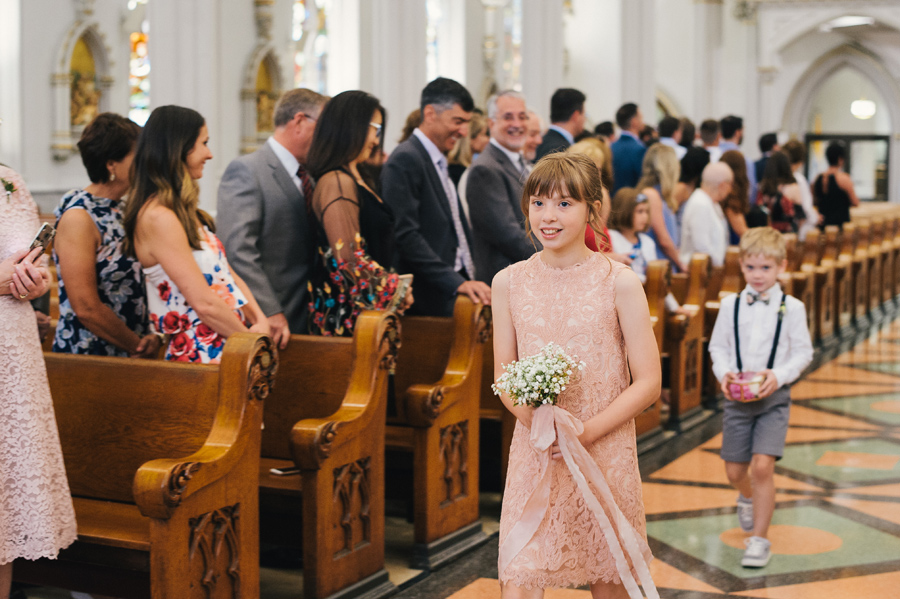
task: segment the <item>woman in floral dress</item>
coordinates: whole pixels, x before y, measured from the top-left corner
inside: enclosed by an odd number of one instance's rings
[[[150,333],[140,263],[123,253],[122,199],[130,187],[130,171],[140,127],[125,117],[111,113],[101,113],[85,129],[77,146],[91,181],[85,189],[71,191],[65,195],[56,211],[57,221],[53,255],[59,278],[59,318],[53,348],[55,352],[126,357],[156,357],[160,344],[158,335]]]
[[[199,188],[196,182],[202,177],[205,163],[213,157],[208,147],[209,136],[204,119],[194,110],[176,106],[164,106],[154,110],[147,122],[139,140],[134,163],[135,180],[133,192],[125,211],[126,251],[137,257],[143,267],[151,325],[169,338],[166,359],[187,362],[219,363],[226,338],[236,332],[249,331],[269,334],[268,321],[246,285],[229,267],[222,245],[214,234],[212,218],[198,208]]]

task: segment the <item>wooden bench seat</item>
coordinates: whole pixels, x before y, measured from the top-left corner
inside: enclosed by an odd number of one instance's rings
[[[388,419],[386,445],[389,450],[412,452],[414,546],[410,564],[415,568],[433,570],[486,541],[479,518],[479,466],[480,398],[484,347],[490,344],[491,316],[490,308],[460,295],[456,301],[453,318],[407,316],[401,320],[403,341],[399,351],[394,379],[397,412]]]
[[[824,235],[815,229],[808,232],[803,245],[803,254],[800,269],[809,275],[813,285],[813,299],[815,306],[811,338],[814,343],[823,343],[832,337],[836,329],[837,319],[834,311],[835,299],[835,271],[833,263],[824,259],[826,241]]]
[[[651,323],[661,359],[664,349],[664,335],[666,323],[666,310],[665,301],[669,290],[670,264],[668,260],[656,260],[648,263],[644,288],[647,297]],[[661,429],[662,421],[662,400],[658,398],[640,414],[635,417],[635,433],[639,437],[652,435]]]
[[[851,267],[850,279],[851,295],[854,310],[852,320],[856,328],[864,328],[868,326],[867,316],[869,307],[868,256],[868,252],[860,247],[860,233],[857,229],[857,223],[851,222],[843,225],[841,257],[850,263]]]
[[[854,310],[852,298],[852,262],[841,254],[841,229],[836,226],[827,226],[824,231],[825,241],[821,264],[829,266],[833,269],[835,278],[834,285],[833,306],[835,333],[843,336],[852,324]]]
[[[399,344],[399,324],[396,316],[387,312],[363,312],[357,320],[353,338],[294,335],[280,357],[278,383],[267,399],[261,450],[253,471],[260,490],[262,541],[267,544],[293,547],[302,551],[303,595],[306,599],[376,597],[389,595],[396,591],[384,567],[384,448],[388,377],[395,363]],[[270,468],[296,468],[296,473],[280,476],[272,474]]]
[[[62,448],[78,526],[78,539],[55,560],[20,561],[13,572],[17,580],[124,598],[196,598],[212,596],[259,597],[258,510],[255,479],[262,423],[262,402],[268,393],[276,370],[275,353],[267,337],[243,332],[229,337],[219,366],[55,354],[44,354]]]

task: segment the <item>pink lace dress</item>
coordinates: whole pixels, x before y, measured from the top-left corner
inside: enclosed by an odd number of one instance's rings
[[[587,364],[577,380],[560,394],[558,404],[583,422],[603,411],[630,383],[624,340],[615,308],[615,277],[628,267],[595,252],[583,262],[565,269],[557,269],[545,264],[539,253],[510,267],[509,302],[520,358],[537,354],[548,342],[555,342]],[[533,538],[500,575],[501,581],[528,588],[554,588],[579,586],[600,581],[621,583],[615,564],[595,516],[590,512],[563,460],[550,461],[551,483],[549,510]],[[634,422],[630,421],[587,449],[602,471],[621,511],[642,537],[646,540],[645,521],[636,447]],[[500,526],[500,545],[519,519],[535,484],[541,478],[538,456],[529,441],[529,430],[517,422],[512,442]]]
[[[72,543],[76,536],[75,516],[66,476],[45,366],[32,305],[8,295],[0,295],[0,565],[18,558],[34,559],[57,556],[58,551]],[[12,170],[0,166],[0,177],[12,183],[17,190],[9,196],[0,186],[0,262],[17,251],[28,247],[39,227],[38,211],[21,178]]]

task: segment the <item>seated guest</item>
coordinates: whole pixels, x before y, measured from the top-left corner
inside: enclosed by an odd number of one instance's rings
[[[218,363],[227,337],[234,333],[248,331],[269,335],[270,328],[266,317],[243,280],[229,267],[222,244],[214,234],[212,219],[198,208],[199,192],[198,180],[202,177],[205,163],[213,157],[208,145],[209,135],[203,117],[194,110],[177,106],[161,106],[152,112],[139,139],[134,161],[134,186],[124,214],[125,249],[128,254],[137,257],[143,267],[151,323],[158,332],[170,336],[165,359],[191,362]]]
[[[124,233],[122,221],[122,199],[130,187],[130,172],[140,127],[129,119],[112,113],[101,113],[85,128],[77,145],[91,184],[81,190],[73,190],[66,194],[55,212],[57,219],[53,253],[59,279],[59,317],[53,348],[54,352],[112,356],[153,358],[158,354],[160,338],[150,332],[140,264],[121,250]]]
[[[293,89],[282,94],[275,106],[274,115],[275,130],[269,139],[254,152],[232,160],[223,174],[218,191],[217,217],[218,231],[233,270],[248,284],[268,320],[274,342],[282,349],[286,348],[292,334],[305,332],[307,319],[305,294],[315,259],[315,245],[310,234],[310,219],[304,207],[311,199],[314,183],[305,166],[308,152],[318,117],[327,98],[307,89]]]
[[[850,206],[859,206],[860,201],[855,192],[852,180],[849,175],[842,170],[845,162],[846,153],[843,145],[839,142],[832,142],[826,150],[826,158],[829,164],[828,169],[817,177],[813,184],[813,192],[816,204],[823,217],[823,226],[836,225],[840,227],[850,220]]]
[[[578,90],[569,88],[556,89],[551,99],[551,105],[550,116],[551,124],[536,152],[536,160],[540,160],[544,156],[550,153],[563,151],[575,142],[575,138],[583,131],[586,119],[584,105],[586,96]]]
[[[622,131],[619,138],[611,144],[615,184],[613,188],[613,193],[623,187],[635,187],[641,175],[643,158],[646,151],[646,147],[639,137],[644,125],[642,114],[638,106],[633,103],[627,103],[620,107],[616,114],[616,122]]]
[[[781,232],[797,232],[801,224],[806,218],[798,185],[791,169],[789,160],[785,154],[780,151],[776,151],[769,156],[759,184],[758,193],[756,204],[766,210],[768,214],[770,226]]]
[[[677,270],[685,270],[679,256],[680,229],[677,218],[678,206],[675,197],[675,189],[680,173],[680,166],[674,150],[669,145],[655,144],[645,154],[642,167],[642,177],[635,188],[649,200],[647,204],[650,227],[648,233],[658,251],[658,259],[668,259]]]
[[[731,190],[733,175],[731,169],[724,163],[710,163],[703,170],[700,188],[695,190],[685,205],[682,220],[681,258],[682,264],[688,264],[694,252],[708,255],[713,266],[723,266],[728,246],[728,227],[721,205]]]
[[[728,150],[722,154],[720,161],[728,165],[733,174],[733,183],[731,192],[722,204],[723,211],[728,221],[729,229],[729,245],[738,245],[741,237],[747,230],[748,226],[746,217],[750,209],[749,196],[749,182],[746,161],[742,153],[736,150]]]
[[[528,120],[526,132],[526,139],[523,148],[523,155],[530,168],[534,163],[536,159],[537,148],[542,144],[543,137],[542,133],[543,127],[542,120],[534,111],[528,110]]]
[[[680,144],[682,136],[682,123],[678,118],[670,116],[666,116],[658,123],[659,142],[675,149],[676,157],[680,160],[686,154],[687,149]]]
[[[526,235],[525,222],[520,209],[524,184],[529,172],[521,152],[526,140],[528,117],[524,97],[518,92],[507,90],[494,95],[488,100],[487,113],[490,130],[490,142],[469,170],[467,188],[467,199],[472,226],[475,265],[478,280],[490,283],[499,271],[516,262],[527,259],[536,251],[536,245]]]
[[[705,149],[697,147],[691,147],[680,161],[680,176],[675,191],[675,199],[679,209],[679,214],[685,203],[694,191],[700,184],[703,171],[710,162],[709,153]]]
[[[458,82],[445,78],[437,78],[424,88],[420,99],[422,120],[409,139],[396,147],[384,165],[381,176],[383,196],[395,215],[400,272],[414,274],[417,300],[412,309],[417,315],[452,316],[456,295],[462,292],[475,302],[490,303],[491,287],[478,280],[471,251],[471,232],[448,172],[446,155],[466,132],[475,104],[468,91]]]
[[[307,168],[317,182],[310,206],[317,222],[318,243],[325,267],[310,282],[309,333],[351,337],[356,319],[362,309],[387,309],[398,290],[398,276],[389,271],[395,255],[394,214],[374,191],[374,181],[365,181],[358,168],[379,145],[383,129],[386,124],[385,113],[377,98],[363,91],[348,91],[337,95],[328,102],[319,117],[308,156]],[[412,294],[403,289],[407,299],[404,309],[412,302]]]
[[[632,188],[621,188],[612,199],[612,206],[608,225],[613,251],[629,257],[631,269],[636,273],[642,282],[646,282],[646,272],[649,262],[658,259],[656,243],[646,233],[650,223],[650,214],[647,195],[643,194]]]
[[[804,144],[793,138],[782,146],[782,152],[788,157],[801,198],[801,205],[806,216],[798,231],[798,238],[803,242],[808,232],[819,226],[823,219],[815,207],[811,187],[803,172],[803,168],[806,157],[806,150]]]

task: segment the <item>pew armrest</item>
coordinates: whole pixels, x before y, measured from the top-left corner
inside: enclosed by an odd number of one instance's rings
[[[277,351],[268,336],[252,333],[237,333],[227,340],[219,370],[218,406],[212,427],[202,447],[189,457],[156,459],[142,465],[134,477],[133,490],[135,501],[144,517],[168,519],[184,499],[206,488],[228,475],[244,460],[257,458],[262,420],[262,404],[273,383],[277,368]]]
[[[371,422],[376,418],[385,419],[384,402],[379,400],[381,395],[386,394],[388,373],[394,369],[400,345],[400,322],[392,312],[378,311],[365,311],[357,319],[354,338],[354,355],[352,375],[340,408],[329,417],[305,419],[294,424],[290,434],[292,458],[301,470],[318,470],[337,448],[355,440],[368,429]],[[371,439],[373,443],[382,441]]]

